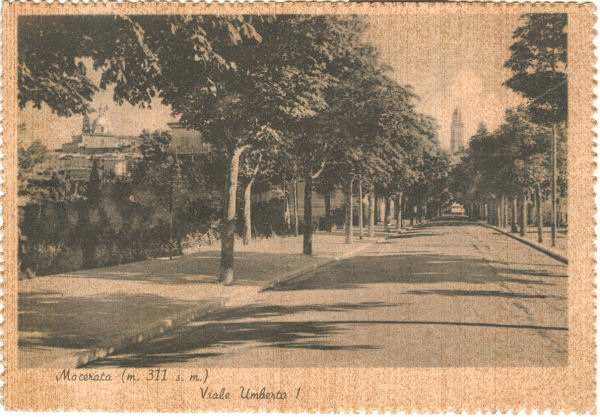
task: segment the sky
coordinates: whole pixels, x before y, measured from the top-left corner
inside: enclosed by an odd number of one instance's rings
[[[518,25],[518,15],[415,14],[411,15],[389,15],[369,17],[370,26],[366,35],[367,40],[379,49],[383,61],[391,67],[390,77],[404,85],[411,85],[420,99],[417,105],[418,110],[438,120],[440,144],[445,148],[449,148],[451,115],[455,108],[460,109],[465,127],[465,142],[474,134],[480,121],[490,129],[497,127],[502,121],[505,109],[517,105],[522,99],[501,84],[510,77],[510,72],[502,66],[509,56],[512,33]],[[124,135],[138,135],[143,130],[167,129],[167,123],[174,120],[169,109],[156,100],[150,109],[142,109],[126,104],[119,106],[112,102],[112,91],[108,90],[96,94],[93,104],[95,108],[105,104],[109,107],[106,117],[111,120],[113,133]],[[20,136],[25,143],[38,138],[53,149],[64,143],[70,141],[71,136],[81,132],[81,116],[64,118],[53,115],[46,105],[39,111],[30,105],[19,112],[20,121],[26,124]]]
[[[439,126],[439,137],[442,147],[448,150],[450,143],[450,128],[452,112],[456,108],[460,109],[465,129],[465,145],[475,132],[480,121],[492,130],[502,122],[506,108],[517,106],[523,100],[510,90],[502,86],[502,82],[510,77],[510,71],[503,66],[509,55],[509,46],[513,43],[512,34],[519,23],[517,15],[457,15],[431,15],[419,14],[409,16],[403,15],[373,16],[367,38],[380,50],[383,61],[392,67],[391,77],[403,85],[411,85],[420,99],[416,109],[437,119]]]

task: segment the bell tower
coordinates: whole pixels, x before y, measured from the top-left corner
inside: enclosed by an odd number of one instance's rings
[[[464,127],[460,111],[457,107],[453,112],[451,126],[451,133],[450,150],[452,154],[456,153],[464,148]]]
[[[90,120],[88,114],[86,114],[83,116],[82,127],[82,134],[90,134],[91,132],[91,125]]]

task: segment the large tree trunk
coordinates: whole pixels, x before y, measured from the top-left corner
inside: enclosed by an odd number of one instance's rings
[[[369,204],[368,227],[368,236],[370,237],[374,237],[375,235],[375,195],[373,190],[371,190],[369,194]]]
[[[512,201],[511,230],[512,233],[517,233],[518,229],[517,228],[518,206],[518,202],[516,197],[513,197]]]
[[[242,153],[245,149],[244,147],[234,149],[230,162],[229,173],[226,182],[226,191],[223,224],[221,236],[222,245],[221,246],[221,257],[219,282],[229,285],[233,282],[234,276],[233,266],[234,262],[235,221],[236,217],[236,198],[239,168],[239,160]]]
[[[500,201],[497,201],[495,202],[496,206],[496,219],[495,224],[499,227],[501,227],[502,223],[502,217],[501,206],[502,208]]]
[[[297,179],[294,179],[293,185],[293,189],[294,211],[294,236],[298,236],[299,232],[299,226],[298,213],[299,209],[298,198],[298,188]]]
[[[169,207],[169,243],[168,247],[169,251],[169,258],[171,261],[172,257],[172,252],[173,232],[173,207]]]
[[[498,227],[502,227],[503,225],[503,196],[500,196],[498,199],[497,203],[498,205]]]
[[[286,233],[289,233],[291,230],[291,217],[290,208],[289,195],[287,183],[284,187],[284,220],[286,227]]]
[[[345,244],[352,244],[353,234],[353,219],[352,190],[352,186],[353,180],[349,179],[345,184]]]
[[[508,223],[508,218],[507,220],[508,215],[507,208],[507,202],[506,195],[503,194],[501,198],[502,204],[502,227],[505,228],[507,227]]]
[[[483,203],[483,220],[486,222],[488,222],[488,205],[487,203]]]
[[[378,198],[379,204],[379,219],[378,217],[379,222],[384,223],[385,223],[386,206],[386,202],[385,198],[381,197]]]
[[[508,200],[508,196],[505,195],[504,198],[504,228],[508,228],[509,224],[509,217],[510,201]]]
[[[384,209],[384,214],[385,212],[384,219],[384,230],[386,233],[389,232],[389,229],[391,221],[391,200],[389,197],[385,197],[384,199],[383,197]]]
[[[251,204],[252,190],[253,183],[260,168],[262,157],[261,155],[253,171],[250,179],[244,190],[244,231],[243,244],[247,246],[252,238]]]
[[[359,177],[358,189],[359,197],[358,195],[359,201],[359,206],[358,204],[359,214],[358,212],[359,239],[363,240],[364,218],[363,193],[362,178]]]
[[[312,215],[312,170],[308,169],[305,175],[304,182],[305,180],[304,189],[304,225],[303,248],[303,254],[308,255],[312,255],[312,238],[313,234]]]
[[[525,236],[527,227],[527,196],[524,192],[522,198],[521,212],[520,236]]]
[[[397,214],[397,231],[401,232],[402,228],[402,211],[403,207],[402,203],[403,197],[402,193],[400,193],[397,200],[398,211]]]
[[[536,203],[537,225],[538,239],[538,243],[542,243],[543,241],[543,227],[542,204],[542,195],[541,188],[538,184],[537,190]]]
[[[326,227],[326,231],[331,233],[332,229],[332,225],[333,225],[331,213],[331,193],[330,191],[326,191],[324,197],[325,211]]]
[[[248,245],[251,239],[252,224],[251,217],[251,192],[254,180],[255,179],[251,179],[246,186],[244,190],[244,231],[243,244]]]

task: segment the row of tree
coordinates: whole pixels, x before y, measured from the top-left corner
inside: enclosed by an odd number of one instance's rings
[[[567,16],[562,14],[528,14],[521,17],[522,23],[514,32],[510,56],[505,65],[512,73],[511,77],[503,84],[527,99],[526,104],[507,111],[504,122],[493,132],[489,132],[484,125],[480,125],[460,163],[453,168],[450,188],[454,197],[464,205],[472,215],[487,219],[497,224],[506,224],[508,218],[512,218],[512,230],[517,231],[516,218],[521,218],[521,233],[525,234],[529,201],[535,206],[538,229],[538,240],[542,242],[543,214],[543,201],[549,200],[552,208],[550,217],[546,222],[552,226],[552,245],[555,237],[558,198],[567,196],[567,143],[566,132],[567,110]]]
[[[247,210],[245,236],[250,237],[250,204],[253,185],[259,180],[285,187],[300,180],[304,183],[304,254],[312,255],[312,194],[315,184],[327,193],[338,187],[345,189],[350,224],[354,183],[374,201],[375,193],[415,207],[439,203],[439,188],[446,174],[447,158],[439,149],[434,121],[414,110],[415,96],[408,87],[400,86],[388,77],[375,49],[363,40],[367,24],[363,17],[286,15],[280,16],[121,16],[25,17],[19,26],[19,102],[23,106],[30,102],[39,107],[44,102],[60,115],[83,114],[89,111],[90,100],[98,89],[113,85],[115,102],[148,105],[158,96],[187,127],[199,130],[226,167],[221,234],[221,282],[232,283],[239,181],[243,182],[244,206]],[[155,181],[159,177],[177,178],[177,170],[159,164],[155,172],[146,172],[138,181]],[[83,58],[91,59],[95,68],[102,72],[100,87],[94,85],[87,76]],[[175,180],[165,190],[165,206],[170,212],[177,197]],[[353,229],[347,226],[349,241]]]

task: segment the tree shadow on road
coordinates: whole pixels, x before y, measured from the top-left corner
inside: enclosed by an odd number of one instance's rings
[[[315,290],[345,289],[360,288],[366,285],[387,283],[408,284],[460,283],[476,284],[507,283],[548,286],[556,285],[555,278],[566,278],[566,275],[554,273],[543,267],[525,268],[494,268],[484,259],[461,256],[443,255],[423,251],[398,254],[378,254],[358,256],[325,266],[313,272],[289,281],[278,284],[268,289],[268,291]]]
[[[186,367],[186,362],[206,358],[226,355],[227,347],[242,345],[253,346],[260,348],[281,348],[328,351],[347,351],[376,350],[382,348],[375,344],[335,344],[330,341],[330,336],[346,333],[359,326],[383,325],[388,326],[429,326],[513,329],[519,331],[551,331],[566,332],[568,328],[523,324],[515,324],[471,322],[409,320],[390,320],[302,321],[261,321],[251,320],[238,322],[226,321],[218,321],[206,323],[198,322],[174,329],[157,338],[142,345],[133,346],[114,355],[89,363],[84,367],[146,367],[163,366],[177,363]],[[244,364],[233,358],[227,367],[255,367],[254,363]],[[269,367],[290,366],[277,362],[278,355],[268,356],[273,362],[263,364]],[[333,366],[350,366],[348,362],[339,362]],[[251,312],[246,310],[248,320],[254,318]],[[197,363],[187,363],[187,366],[199,367]],[[326,365],[315,362],[311,365],[317,367]],[[401,366],[391,362],[388,366]],[[328,361],[327,366],[332,366]]]
[[[356,310],[363,310],[375,308],[396,307],[403,305],[403,303],[364,302],[358,303],[344,303],[292,305],[288,306],[284,305],[251,305],[226,309],[211,315],[211,321],[228,321],[249,318],[257,318],[278,317],[284,315],[289,315],[307,312],[326,312],[330,313],[351,311]]]
[[[435,220],[418,225],[417,227],[423,229],[427,228],[442,227],[459,227],[479,225],[479,223],[475,221],[467,219],[454,219],[456,220],[448,219],[442,220]]]
[[[441,233],[431,233],[405,232],[407,233],[403,233],[396,235],[391,236],[390,239],[394,240],[399,239],[405,239],[419,237],[426,237],[441,236]]]
[[[127,332],[144,327],[153,322],[168,318],[193,306],[198,306],[198,302],[193,303],[149,294],[124,294],[120,293],[82,297],[66,297],[54,292],[19,293],[18,312],[19,347],[26,349],[45,349],[53,347],[71,349],[80,349],[91,348],[111,341]]]
[[[377,345],[351,344],[334,344],[327,341],[327,337],[344,332],[350,323],[307,321],[246,321],[236,322],[236,320],[260,319],[273,316],[282,316],[308,312],[338,312],[400,306],[401,304],[376,302],[313,304],[290,306],[276,305],[254,305],[225,309],[210,316],[211,322],[195,322],[167,331],[164,335],[139,345],[131,346],[112,356],[92,362],[86,367],[149,367],[188,361],[194,359],[194,355],[205,355],[197,358],[220,355],[205,349],[236,345],[251,342],[271,347],[332,351],[377,349]]]
[[[467,290],[453,290],[438,289],[434,290],[415,290],[407,291],[406,294],[423,295],[432,295],[455,296],[493,297],[534,299],[566,299],[566,297],[552,295],[536,294],[519,293],[503,291],[489,291]]]

